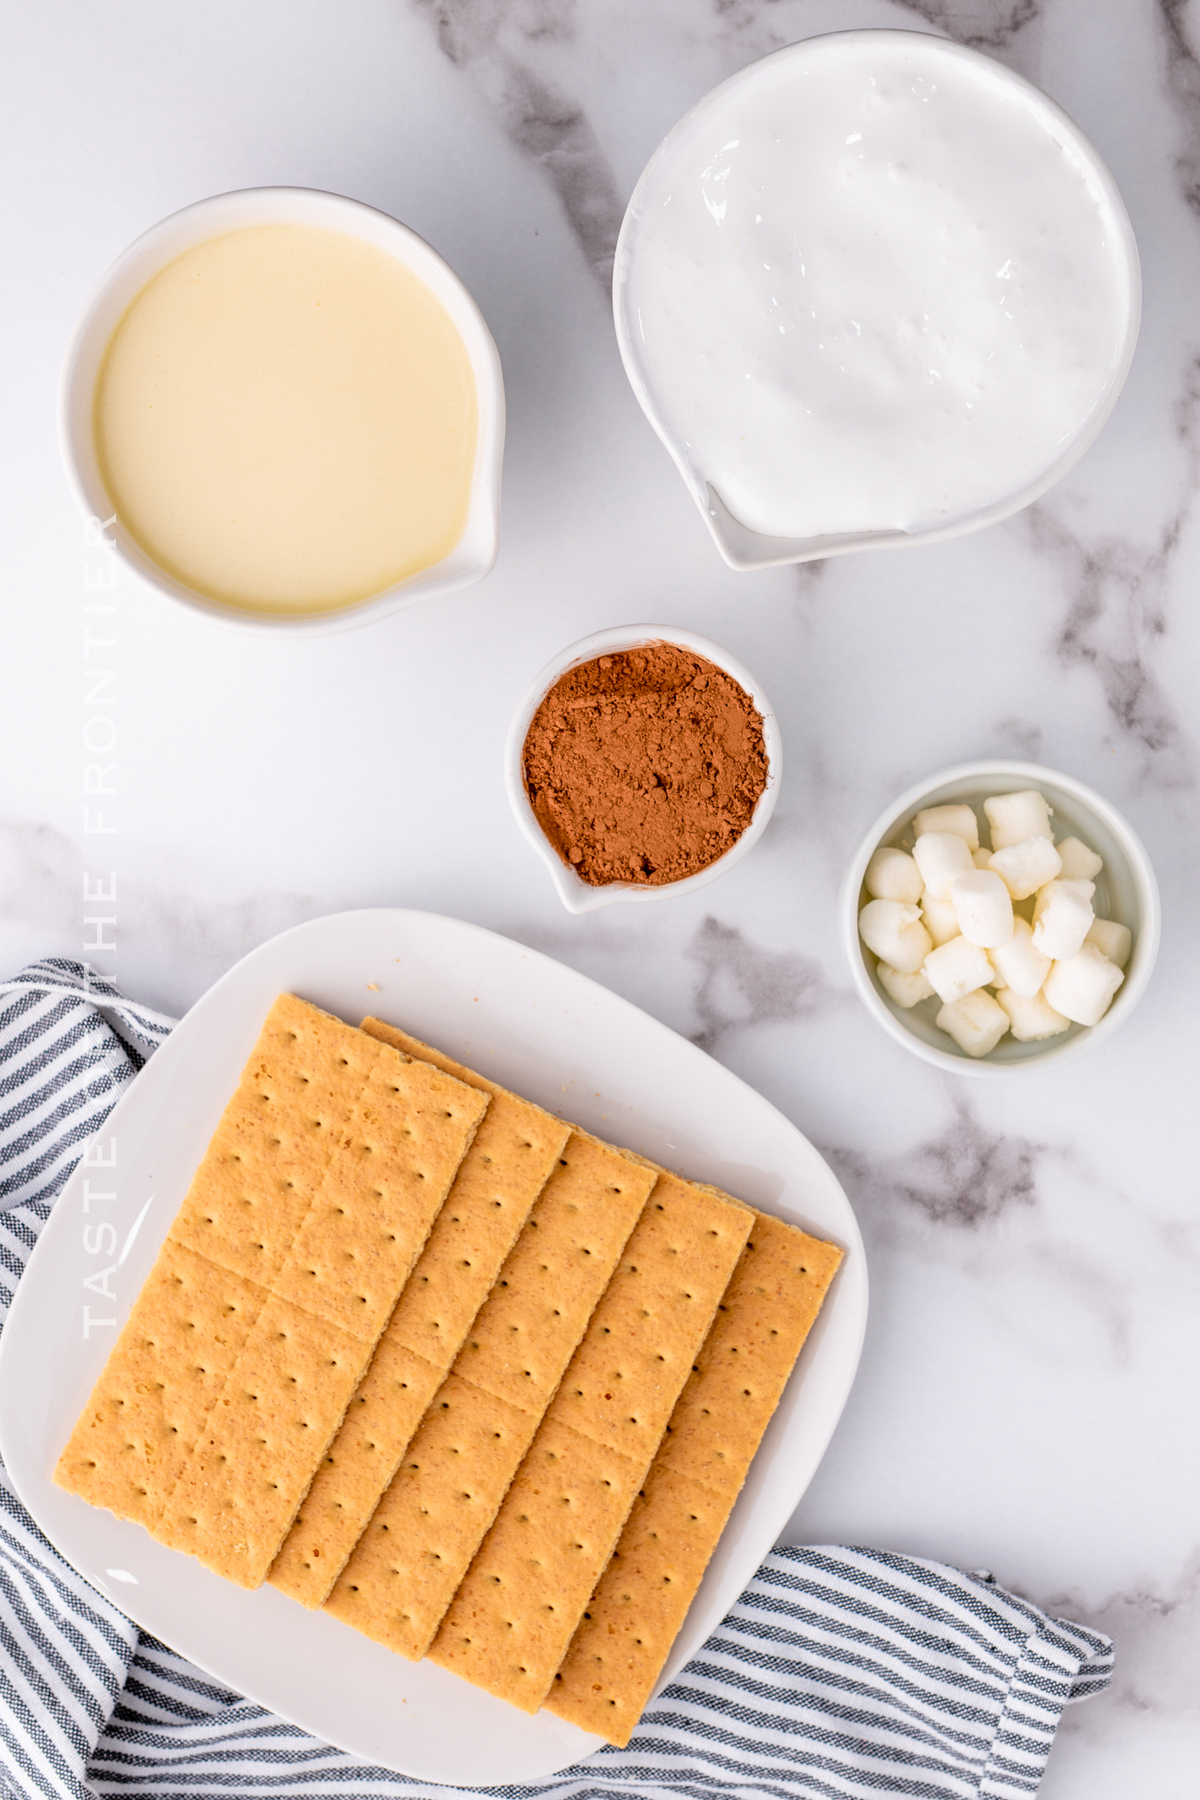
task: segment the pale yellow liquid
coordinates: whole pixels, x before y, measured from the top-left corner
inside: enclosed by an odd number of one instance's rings
[[[426,285],[385,252],[342,233],[304,225],[266,225],[236,231],[199,244],[163,269],[134,299],[110,339],[97,382],[94,429],[101,470],[115,512],[152,560],[195,590],[227,604],[258,611],[315,612],[351,606],[442,560],[458,542],[466,525],[477,439],[477,394],[466,348],[450,317]]]

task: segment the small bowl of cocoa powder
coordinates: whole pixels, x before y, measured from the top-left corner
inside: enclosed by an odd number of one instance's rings
[[[547,867],[565,907],[578,914],[618,901],[642,901],[679,894],[713,881],[743,857],[761,835],[775,806],[781,770],[781,749],[775,717],[761,688],[735,658],[706,638],[665,626],[629,626],[596,633],[571,645],[538,674],[513,719],[506,748],[506,783],[517,824]]]

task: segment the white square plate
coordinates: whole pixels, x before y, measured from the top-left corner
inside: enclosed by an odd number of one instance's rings
[[[276,994],[289,990],[354,1024],[369,1011],[393,1021],[485,1074],[608,1139],[728,1191],[843,1246],[847,1255],[664,1671],[664,1683],[704,1643],[770,1550],[821,1460],[851,1387],[866,1325],[867,1281],[862,1243],[849,1203],[830,1169],[803,1136],[766,1101],[697,1048],[589,979],[521,945],[451,918],[380,908],[336,915],[294,928],[250,953],[200,1000],[131,1086],[62,1193],[20,1283],[0,1350],[0,1452],[22,1500],[63,1557],[137,1623],[230,1687],[362,1760],[436,1783],[490,1786],[536,1782],[586,1755],[603,1741],[544,1713],[530,1718],[429,1663],[411,1665],[321,1612],[308,1612],[269,1586],[247,1593],[155,1542],[144,1531],[53,1487],[50,1474],[158,1250]]]

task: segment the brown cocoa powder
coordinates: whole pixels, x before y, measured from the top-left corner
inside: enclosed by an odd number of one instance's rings
[[[657,887],[698,873],[731,848],[747,827],[768,779],[768,764],[761,717],[744,688],[709,661],[667,642],[598,657],[566,671],[546,694],[532,720],[523,747],[523,773],[532,808],[550,844],[583,881],[597,886],[620,881]]]

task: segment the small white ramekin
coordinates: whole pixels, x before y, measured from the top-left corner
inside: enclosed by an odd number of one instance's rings
[[[106,272],[80,321],[64,362],[59,405],[60,444],[69,482],[85,515],[105,521],[115,511],[101,476],[94,439],[93,402],[101,361],[113,331],[132,300],[159,270],[196,245],[224,233],[265,224],[306,224],[340,232],[384,250],[422,280],[444,307],[463,339],[475,379],[478,407],[478,437],[467,524],[457,546],[438,563],[353,605],[322,612],[288,613],[228,606],[194,589],[157,565],[116,518],[104,533],[125,563],[164,594],[207,616],[242,628],[299,633],[324,633],[359,626],[424,598],[473,583],[489,572],[497,556],[505,411],[503,379],[498,353],[479,308],[454,271],[421,237],[391,217],[354,199],[304,188],[269,187],[241,190],[201,200],[164,219],[137,239]]]
[[[573,643],[538,672],[514,714],[505,746],[505,778],[509,800],[519,828],[546,867],[565,908],[578,915],[621,901],[642,902],[677,896],[699,889],[723,875],[746,855],[761,836],[775,807],[782,770],[780,734],[773,710],[760,686],[736,658],[707,638],[669,626],[633,625],[597,632]],[[751,822],[734,845],[705,869],[684,879],[658,886],[616,882],[597,887],[585,883],[558,855],[542,831],[528,797],[523,774],[523,748],[532,719],[549,688],[567,670],[596,657],[664,642],[704,658],[725,672],[748,693],[761,716],[768,767],[767,784],[756,805]]]
[[[868,1011],[897,1042],[932,1065],[956,1074],[989,1078],[1018,1075],[1066,1062],[1110,1038],[1128,1016],[1146,988],[1157,957],[1161,927],[1161,909],[1156,881],[1144,847],[1121,813],[1095,791],[1066,775],[1031,763],[978,761],[946,769],[904,792],[867,832],[848,870],[841,898],[843,941],[855,986]],[[870,856],[880,845],[898,845],[910,832],[914,814],[927,807],[954,802],[979,803],[989,796],[1032,788],[1039,789],[1051,806],[1056,839],[1074,835],[1102,857],[1105,866],[1096,880],[1095,913],[1127,925],[1134,941],[1124,980],[1104,1018],[1092,1029],[1073,1024],[1064,1035],[1040,1042],[1019,1043],[1008,1034],[987,1057],[971,1058],[934,1025],[928,1002],[909,1010],[898,1007],[878,984],[874,958],[858,936],[858,914],[867,897],[863,882]]]

